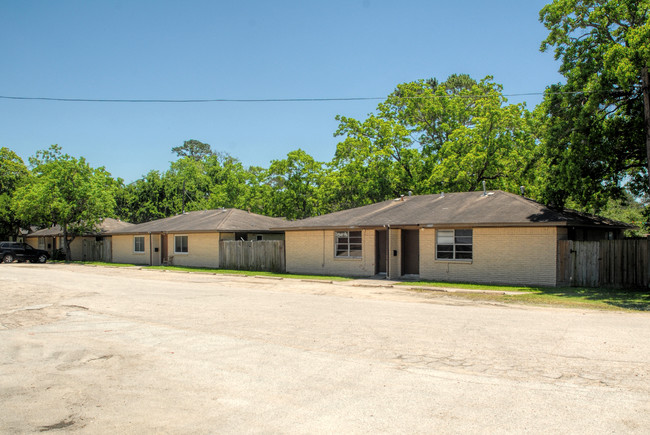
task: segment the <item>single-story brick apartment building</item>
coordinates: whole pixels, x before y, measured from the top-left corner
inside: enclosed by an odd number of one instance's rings
[[[181,266],[218,268],[220,263],[219,242],[225,240],[284,240],[284,232],[270,229],[285,224],[284,219],[268,217],[236,209],[217,209],[188,212],[174,216],[135,225],[131,227],[111,232],[113,240],[113,262],[149,265],[171,264]]]
[[[117,219],[109,218],[104,218],[97,226],[96,230],[88,234],[76,235],[70,244],[71,257],[72,261],[82,261],[99,260],[99,258],[90,258],[94,249],[88,249],[84,250],[84,247],[89,248],[94,245],[106,243],[108,254],[100,260],[111,261],[110,254],[110,248],[111,232],[118,231],[128,228],[134,225]],[[62,228],[58,224],[48,228],[44,228],[25,235],[25,241],[33,247],[38,249],[47,250],[53,257],[55,250],[64,249],[63,232]]]
[[[554,210],[530,199],[501,191],[483,191],[402,197],[370,205],[287,223],[274,229],[285,231],[287,273],[363,276],[385,274],[389,278],[416,277],[427,280],[557,286],[557,248],[559,240],[596,240],[621,238],[624,230],[632,226],[602,218],[571,211]]]

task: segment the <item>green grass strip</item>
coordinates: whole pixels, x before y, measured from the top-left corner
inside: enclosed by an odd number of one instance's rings
[[[298,279],[309,279],[333,281],[347,281],[353,278],[335,276],[313,275],[290,274],[286,273],[278,273],[262,271],[233,270],[195,267],[173,266],[154,266],[131,264],[100,262],[95,261],[91,262],[76,261],[70,263],[111,267],[141,267],[142,269],[163,270],[186,272],[196,272],[220,274],[240,275],[245,276],[261,276],[276,277]]]
[[[613,289],[599,288],[567,287],[537,287],[482,285],[463,283],[439,282],[424,282],[399,283],[403,285],[414,285],[422,287],[428,286],[446,288],[491,290],[517,292],[521,294],[511,295],[475,293],[446,293],[446,295],[467,299],[493,302],[527,304],[541,306],[555,306],[569,308],[638,311],[650,311],[650,291],[646,290]]]

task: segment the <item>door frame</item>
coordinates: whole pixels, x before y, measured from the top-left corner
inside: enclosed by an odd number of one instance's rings
[[[419,275],[420,271],[420,233],[419,229],[411,229],[407,228],[401,230],[401,252],[402,256],[401,261],[401,275]],[[407,233],[416,237],[406,237]]]
[[[388,272],[388,263],[389,259],[388,242],[388,238],[389,232],[385,229],[380,230],[375,230],[375,274],[385,273],[387,276]],[[383,241],[383,247],[381,242],[379,241]],[[383,254],[383,260],[382,257],[382,252]]]

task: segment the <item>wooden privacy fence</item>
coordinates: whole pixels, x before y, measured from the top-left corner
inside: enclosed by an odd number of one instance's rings
[[[220,241],[220,250],[219,267],[223,269],[246,270],[281,272],[285,272],[285,245],[283,240],[274,240],[272,241]]]
[[[112,261],[111,248],[111,238],[105,238],[99,241],[95,240],[85,239],[82,240],[82,261],[97,261],[110,262]]]
[[[648,239],[630,239],[626,240],[578,241],[558,241],[558,252],[557,273],[558,285],[593,287],[647,288],[649,283],[648,262]]]

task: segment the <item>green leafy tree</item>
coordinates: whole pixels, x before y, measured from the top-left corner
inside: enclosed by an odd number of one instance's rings
[[[337,145],[336,154],[329,168],[326,184],[331,211],[354,207],[384,200],[389,197],[393,197],[412,189],[418,193],[419,181],[423,179],[421,155],[417,149],[412,148],[413,144],[409,130],[397,121],[376,115],[371,115],[364,122],[341,116],[336,117],[340,124],[335,136],[346,136],[344,140]]]
[[[566,77],[566,84],[557,84],[548,88],[543,107],[546,113],[545,140],[546,156],[550,166],[544,199],[561,206],[571,199],[581,206],[598,209],[606,204],[608,198],[622,197],[625,183],[637,195],[649,192],[648,170],[650,150],[650,79],[647,72],[650,62],[650,0],[555,0],[540,11],[540,20],[549,31],[548,37],[541,43],[542,52],[554,46],[556,59],[561,60],[560,72]]]
[[[186,155],[170,163],[169,169],[163,172],[151,171],[142,178],[126,186],[122,185],[116,196],[118,207],[118,215],[123,219],[135,223],[139,223],[171,216],[187,211],[224,207],[252,208],[246,201],[249,197],[250,181],[251,177],[249,173],[237,159],[225,153],[209,151],[199,158],[195,155]]]
[[[144,177],[118,189],[115,196],[118,216],[125,221],[135,223],[141,223],[170,216],[173,213],[171,201],[168,199],[163,177],[159,171],[153,170],[147,173]]]
[[[0,235],[3,240],[10,236],[14,236],[18,235],[21,222],[11,210],[12,197],[17,188],[26,180],[29,174],[28,170],[23,161],[17,154],[8,148],[2,147],[0,150]]]
[[[646,237],[647,231],[645,230],[647,218],[647,207],[630,193],[626,191],[622,197],[618,199],[609,198],[603,208],[597,211],[599,215],[614,220],[631,224],[637,227],[637,229],[629,230],[624,231],[627,237]],[[586,210],[594,214],[597,210]]]
[[[285,217],[289,219],[298,219],[318,215],[320,210],[319,191],[322,175],[322,163],[316,161],[303,150],[299,149],[289,152],[286,159],[272,161],[267,174],[267,181],[272,189],[270,200],[271,215]]]
[[[539,158],[539,146],[536,134],[536,118],[521,105],[508,105],[501,88],[489,76],[479,82],[466,75],[452,75],[444,83],[433,79],[415,81],[398,85],[395,91],[363,122],[350,118],[339,116],[340,125],[335,135],[346,137],[338,146],[325,183],[326,197],[334,210],[372,203],[407,193],[423,194],[444,191],[458,191],[477,190],[483,181],[489,181],[489,188],[518,192],[521,185],[527,186],[529,195],[535,195],[537,175],[544,160]]]
[[[92,168],[83,157],[78,159],[63,153],[58,145],[52,145],[49,149],[37,152],[36,156],[31,158],[32,174],[13,194],[13,209],[19,219],[36,224],[45,225],[58,224],[63,230],[66,259],[70,260],[70,243],[76,235],[94,231],[103,218],[112,216],[115,209],[114,193],[116,184],[104,167]]]
[[[399,84],[394,92],[378,108],[382,118],[396,121],[408,129],[414,142],[422,151],[423,156],[431,156],[436,154],[449,139],[450,134],[459,127],[470,126],[472,122],[472,108],[476,101],[474,92],[477,82],[467,74],[452,74],[443,83],[434,78]]]
[[[197,161],[204,159],[214,154],[209,144],[204,143],[197,140],[191,139],[192,140],[185,141],[182,146],[174,147],[172,148],[172,152],[174,152],[180,157],[187,157]]]
[[[532,196],[536,194],[535,178],[540,161],[538,159],[538,144],[534,133],[535,125],[533,116],[526,110],[524,105],[509,105],[506,98],[502,95],[502,86],[494,83],[488,78],[457,91],[445,102],[447,109],[460,114],[455,120],[453,127],[444,133],[445,139],[430,157],[432,163],[431,175],[428,181],[430,190],[473,191],[479,189],[484,181],[492,189],[499,189],[512,192],[518,192],[520,186],[525,185],[528,189],[528,194]]]
[[[166,197],[170,203],[170,208],[174,215],[186,211],[200,210],[207,209],[208,202],[212,183],[206,172],[205,164],[204,160],[195,160],[189,157],[185,157],[171,163],[170,168],[165,174],[163,179],[166,193]]]
[[[247,169],[244,174],[245,178],[245,186],[242,190],[242,195],[236,207],[242,209],[248,209],[255,213],[271,216],[274,216],[274,205],[271,199],[273,195],[273,189],[271,185],[267,183],[268,179],[267,169],[256,166],[252,166]]]
[[[245,201],[248,195],[250,175],[239,160],[227,154],[222,153],[218,153],[206,160],[206,174],[209,179],[211,184],[208,204],[209,208],[217,208],[221,207],[245,209],[253,207]]]

